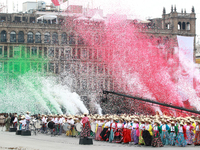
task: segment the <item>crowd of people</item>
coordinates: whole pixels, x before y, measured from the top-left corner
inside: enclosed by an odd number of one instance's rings
[[[41,120],[42,125],[40,131],[43,133],[47,132],[48,127],[48,123],[51,122],[55,125],[56,133],[59,135],[64,133],[68,136],[75,136],[79,135],[82,137],[87,137],[94,136],[95,141],[106,141],[114,143],[133,143],[136,145],[143,145],[157,147],[163,147],[164,145],[179,146],[185,147],[185,146],[194,144],[195,146],[200,145],[200,118],[194,116],[182,117],[160,116],[162,115],[149,116],[125,114],[117,115],[103,115],[93,114],[87,115],[86,113],[82,115],[40,115],[30,116],[28,111],[25,116],[19,116],[15,113],[13,117],[6,117],[6,130],[8,130],[8,118],[10,118],[10,122],[12,119],[12,125],[16,128],[18,123],[20,129],[28,130],[31,117],[37,119]],[[70,126],[69,130],[65,132],[62,127],[67,124]],[[82,125],[82,130],[81,132],[76,129],[78,123]],[[91,125],[95,125],[95,130],[91,131]]]

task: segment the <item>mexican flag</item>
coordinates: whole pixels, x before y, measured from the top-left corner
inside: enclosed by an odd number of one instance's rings
[[[68,0],[51,0],[54,5],[56,6],[60,6],[61,4],[66,2]]]

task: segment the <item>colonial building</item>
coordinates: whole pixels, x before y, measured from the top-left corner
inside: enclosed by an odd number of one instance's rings
[[[62,72],[67,72],[73,75],[74,80],[71,88],[79,94],[80,94],[82,99],[89,108],[88,103],[91,99],[91,95],[96,94],[98,101],[100,98],[100,93],[103,89],[112,90],[114,85],[112,80],[109,75],[112,71],[103,63],[101,61],[102,55],[104,55],[105,48],[98,49],[87,45],[81,37],[74,32],[73,25],[64,26],[68,23],[72,22],[73,19],[78,18],[83,11],[79,11],[78,13],[72,13],[68,12],[67,14],[59,12],[43,11],[36,11],[30,14],[24,13],[13,13],[11,14],[1,13],[0,16],[0,73],[8,76],[12,73],[18,73],[23,69],[17,70],[14,69],[16,65],[20,66],[20,64],[10,63],[10,60],[19,57],[26,59],[30,59],[32,63],[28,64],[30,68],[43,73],[52,74],[60,74],[62,80]],[[175,8],[172,7],[171,12],[167,15],[164,7],[163,11],[162,18],[150,19],[149,23],[143,23],[148,28],[147,32],[149,36],[154,35],[161,38],[164,41],[170,39],[175,39],[176,35],[191,36],[196,36],[196,20],[194,8],[193,7],[191,13],[182,12],[178,13]],[[47,64],[44,62],[45,58],[49,58],[51,61]],[[8,68],[14,67],[10,71]],[[36,60],[35,58],[42,58]]]

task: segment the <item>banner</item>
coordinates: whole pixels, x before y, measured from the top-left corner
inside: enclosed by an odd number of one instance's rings
[[[67,1],[68,0],[51,0],[52,2],[55,6],[59,6]]]
[[[180,64],[179,68],[181,72],[180,76],[179,77],[179,84],[178,82],[179,88],[179,92],[182,97],[183,102],[184,101],[186,101],[189,99],[188,94],[189,94],[187,88],[184,88],[187,86],[193,88],[193,73],[194,55],[194,37],[178,36],[177,35],[178,48],[178,52]]]

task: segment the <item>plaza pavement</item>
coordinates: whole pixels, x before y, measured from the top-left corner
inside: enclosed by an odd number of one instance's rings
[[[132,144],[121,144],[111,143],[100,141],[94,141],[93,139],[93,145],[79,145],[79,138],[66,137],[64,134],[60,136],[55,136],[51,137],[50,135],[45,135],[40,133],[36,135],[28,136],[15,135],[15,132],[6,132],[1,130],[1,127],[0,130],[0,150],[8,149],[19,150],[142,150],[155,149],[152,147],[140,146],[136,146]],[[172,150],[170,149],[183,150],[181,149],[190,150],[195,150],[200,149],[200,146],[196,147],[192,145],[193,146],[181,147],[177,147],[167,146],[160,148],[155,148],[156,150],[160,149],[165,150],[165,149]]]

